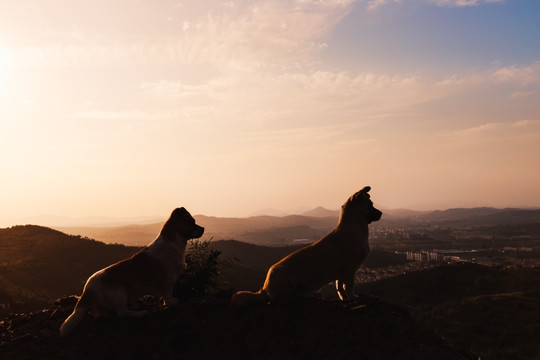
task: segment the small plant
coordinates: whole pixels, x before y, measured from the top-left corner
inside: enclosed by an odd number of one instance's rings
[[[186,269],[181,275],[175,286],[174,292],[176,297],[182,298],[197,297],[208,295],[211,289],[215,288],[219,272],[217,260],[221,252],[212,248],[210,240],[191,239],[188,246],[185,257]]]

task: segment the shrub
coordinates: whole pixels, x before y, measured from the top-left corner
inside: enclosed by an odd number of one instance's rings
[[[221,252],[212,248],[211,244],[211,240],[206,240],[192,239],[186,251],[185,263],[186,261],[186,268],[175,285],[174,295],[179,298],[198,297],[208,295],[211,290],[215,288],[219,272],[217,260]]]

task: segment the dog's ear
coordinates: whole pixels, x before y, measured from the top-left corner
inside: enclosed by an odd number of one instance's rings
[[[186,212],[186,209],[183,207],[179,208],[174,209],[172,213],[171,212],[171,217],[173,217],[177,216]]]
[[[173,210],[170,216],[168,221],[170,221],[174,222],[179,221],[187,215],[185,214],[188,214],[187,210],[183,207],[179,208],[177,208]]]
[[[348,204],[357,200],[361,197],[368,198],[369,200],[370,196],[368,193],[371,189],[371,187],[369,186],[365,186],[364,188],[351,196],[350,196],[342,207],[343,208]]]
[[[369,186],[365,186],[365,187],[354,195],[353,194],[353,198],[354,200],[358,199],[359,196],[365,197],[369,199],[370,197],[371,196],[367,193],[371,190],[371,187]]]

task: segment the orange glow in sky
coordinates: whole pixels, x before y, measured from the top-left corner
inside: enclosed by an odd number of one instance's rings
[[[192,213],[219,216],[247,216],[263,208],[286,210],[319,206],[336,209],[353,193],[370,184],[375,205],[380,208],[439,209],[470,206],[540,207],[540,24],[534,16],[540,12],[537,2],[432,0],[405,1],[363,0],[179,1],[81,1],[57,0],[12,2],[0,8],[0,227],[18,223],[28,216],[43,214],[73,216],[166,216],[173,207],[184,206]]]

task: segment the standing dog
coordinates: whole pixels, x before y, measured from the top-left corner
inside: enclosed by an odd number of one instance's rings
[[[311,294],[330,282],[335,281],[336,287],[339,297],[343,300],[350,298],[355,294],[353,289],[355,273],[370,252],[368,240],[368,224],[381,218],[382,212],[375,208],[368,193],[371,188],[368,186],[350,197],[342,207],[339,221],[337,227],[330,233],[320,240],[287,256],[272,266],[269,270],[262,289],[255,293],[247,291],[241,291],[234,294],[231,300],[234,306],[242,306],[253,302],[270,300],[274,301],[285,300],[295,296]]]
[[[194,219],[185,208],[176,208],[163,226],[158,237],[153,242],[131,257],[114,264],[93,274],[87,281],[73,312],[64,322],[60,328],[60,336],[65,336],[72,332],[76,325],[82,321],[88,311],[92,312],[94,318],[106,314],[115,314],[120,317],[140,317],[146,315],[147,311],[136,311],[131,309],[137,304],[137,299],[145,294],[154,293],[159,293],[163,296],[167,306],[176,306],[179,300],[173,297],[173,290],[174,284],[185,268],[185,248],[189,239],[202,237],[204,228],[196,224]]]

